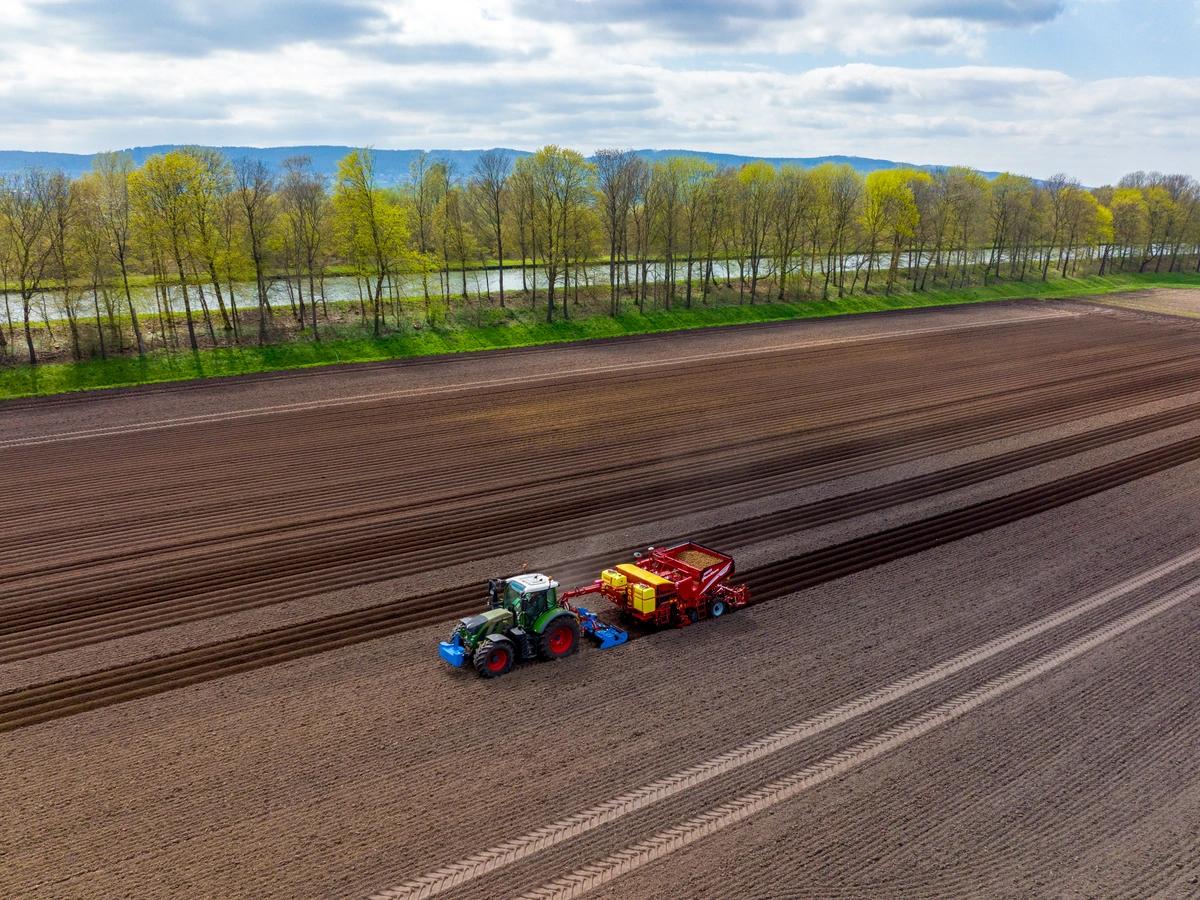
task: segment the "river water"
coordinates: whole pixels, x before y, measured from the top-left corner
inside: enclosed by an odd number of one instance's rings
[[[325,301],[357,301],[365,297],[366,283],[351,276],[328,276],[316,282],[319,297],[323,291]],[[31,318],[39,322],[66,319],[61,291],[49,290],[35,295]],[[466,270],[466,286],[470,294],[497,294],[500,283],[500,269]],[[425,294],[421,274],[405,274],[393,278],[391,292],[385,284],[385,294],[420,300]],[[287,308],[297,300],[295,283],[276,278],[268,283],[268,301],[275,308]],[[233,282],[233,297],[238,308],[254,309],[257,305],[257,293],[254,281]],[[153,314],[156,310],[155,294],[152,287],[135,287],[132,291],[135,306],[141,314]],[[608,284],[609,270],[607,263],[585,266],[581,274],[581,284],[604,285]],[[94,316],[90,286],[82,291],[78,286],[75,295],[77,308],[84,319]],[[545,269],[530,266],[525,269],[524,285],[543,291],[546,285]],[[520,267],[505,267],[504,272],[505,291],[518,291],[524,286]],[[14,323],[21,318],[20,296],[12,290],[0,302],[1,308],[6,298]],[[452,297],[462,294],[463,272],[460,268],[449,271],[449,290]],[[433,272],[426,275],[431,296],[441,296],[440,284],[446,273]],[[177,284],[169,286],[170,304],[177,313],[183,311],[182,297]],[[660,263],[648,264],[648,281],[659,282],[664,277],[665,267]],[[125,310],[123,290],[109,288],[118,315]],[[208,306],[215,313],[217,303],[210,283],[202,286]],[[726,264],[717,260],[714,264],[714,277],[719,280],[726,279]],[[199,309],[199,295],[196,286],[189,286],[189,293],[194,311]],[[686,277],[686,262],[676,262],[677,278]],[[693,277],[698,285],[700,278],[700,262],[693,266]],[[221,285],[225,302],[229,305],[229,285]],[[309,299],[307,278],[302,286],[306,303]],[[760,268],[760,278],[771,268],[764,263]],[[730,267],[735,278],[739,267],[735,260]],[[628,269],[631,280],[636,275],[632,263]],[[0,317],[6,313],[0,308]]]

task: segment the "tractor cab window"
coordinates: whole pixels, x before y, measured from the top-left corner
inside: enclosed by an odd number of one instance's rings
[[[519,603],[521,595],[521,591],[516,586],[510,582],[506,586],[503,598],[505,604],[511,607]]]
[[[526,594],[523,603],[524,613],[532,620],[539,616],[548,609],[548,592],[544,590]]]

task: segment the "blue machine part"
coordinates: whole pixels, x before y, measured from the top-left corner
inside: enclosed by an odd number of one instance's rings
[[[618,646],[627,642],[629,637],[628,633],[622,629],[600,621],[596,615],[585,608],[579,606],[576,610],[579,617],[581,630],[592,638],[597,641],[599,649],[603,650]]]
[[[465,666],[467,653],[462,641],[461,634],[456,632],[450,641],[443,641],[439,643],[438,652],[442,659],[452,666],[460,668]]]

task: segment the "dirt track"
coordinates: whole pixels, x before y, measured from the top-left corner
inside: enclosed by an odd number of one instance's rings
[[[422,366],[368,371],[361,393],[391,396],[353,400],[353,371],[287,382],[268,379],[177,392],[115,397],[3,408],[5,494],[0,619],[0,759],[26,778],[4,782],[5,893],[85,894],[363,895],[384,889],[731,748],[1005,633],[1195,547],[1194,482],[1200,470],[1200,370],[1193,327],[1085,307],[1011,306],[734,332]],[[1187,878],[1156,860],[1198,846],[1193,660],[1197,601],[1189,599],[944,728],[807,794],[595,889],[620,896],[832,895],[1066,891],[1072,874],[1049,849],[1065,834],[1093,861],[1119,849],[1132,863],[1090,883],[1187,889]],[[761,606],[726,621],[637,639],[622,650],[523,669],[495,685],[440,669],[430,649],[447,621],[478,604],[480,578],[528,562],[568,582],[583,579],[638,544],[691,533],[735,552]],[[1052,630],[788,749],[476,879],[459,890],[482,897],[527,891],[913,716],[1141,608],[1200,573],[1191,563]],[[1032,787],[1003,800],[1010,773],[1075,765],[1075,800],[1017,837],[988,818],[1000,806],[1046,802]],[[1085,823],[1107,820],[1102,759],[1117,759],[1147,785],[1108,831]],[[1067,716],[1060,741],[1054,704],[1085,711],[1096,691],[1089,676],[1102,658],[1103,714]],[[903,836],[909,821],[964,821],[938,845]],[[1152,722],[1126,741],[1110,734],[1115,715]],[[522,379],[493,387],[472,386],[471,368]],[[957,881],[915,862],[941,852]],[[1147,817],[1169,821],[1178,839],[1138,825]],[[237,417],[214,416],[225,391]],[[959,784],[947,775],[945,757],[964,766]]]

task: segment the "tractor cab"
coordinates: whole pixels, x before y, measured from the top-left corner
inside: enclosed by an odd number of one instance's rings
[[[549,610],[558,608],[557,589],[558,583],[544,575],[535,573],[516,576],[505,580],[503,589],[495,606],[509,611],[518,627],[532,631],[536,622]]]

